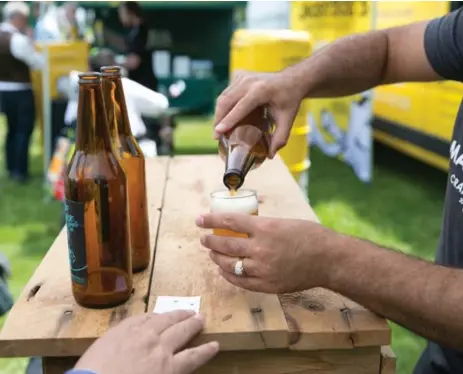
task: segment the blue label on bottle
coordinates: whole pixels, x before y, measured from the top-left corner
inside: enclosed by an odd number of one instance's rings
[[[65,200],[65,211],[68,240],[68,247],[72,282],[82,285],[86,285],[88,276],[86,252],[84,220],[84,204],[79,202]]]

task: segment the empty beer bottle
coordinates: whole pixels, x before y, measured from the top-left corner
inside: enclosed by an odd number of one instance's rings
[[[132,276],[128,221],[127,185],[125,173],[114,152],[111,142],[101,88],[101,74],[91,72],[79,74],[79,94],[77,128],[75,150],[67,169],[65,181],[65,209],[73,295],[79,305],[92,308],[104,308],[118,305],[128,300],[131,294],[133,284]]]
[[[221,136],[219,140],[218,150],[221,157],[225,162],[225,171],[223,177],[223,183],[230,191],[235,191],[242,186],[249,171],[258,167],[264,162],[268,155],[271,135],[271,128],[270,123],[266,117],[264,108],[257,108],[236,125],[229,133]]]
[[[146,189],[145,158],[137,142],[132,133],[128,116],[121,76],[121,68],[117,66],[106,66],[101,68],[103,93],[107,114],[110,136],[115,152],[121,163],[126,173],[128,187],[129,207],[129,224],[131,241],[132,267],[134,272],[142,271],[148,267],[150,260],[150,244]]]

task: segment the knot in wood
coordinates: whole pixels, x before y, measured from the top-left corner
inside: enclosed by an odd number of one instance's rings
[[[325,309],[324,305],[317,301],[312,300],[308,299],[303,299],[302,302],[302,306],[306,309],[308,309],[314,311],[322,311]]]

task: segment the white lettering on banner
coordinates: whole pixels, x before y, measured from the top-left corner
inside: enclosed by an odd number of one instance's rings
[[[463,154],[461,145],[455,140],[451,143],[450,150],[450,160],[455,166],[460,167],[463,171]],[[462,196],[463,196],[463,177],[458,177],[454,172],[450,176],[450,183],[455,190]],[[459,198],[459,204],[463,205],[463,197]]]
[[[460,154],[461,145],[459,144],[454,140],[451,145],[450,150],[450,158],[453,163],[457,166],[461,166],[463,170],[463,154]]]
[[[450,177],[450,182],[455,189],[461,194],[463,195],[463,182],[458,179],[459,178],[454,175],[456,174],[452,174]]]

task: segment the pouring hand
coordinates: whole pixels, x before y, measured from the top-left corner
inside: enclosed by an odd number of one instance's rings
[[[217,100],[216,109],[215,108],[214,134],[216,138],[229,131],[241,120],[259,106],[266,106],[271,117],[275,122],[276,128],[272,138],[269,155],[271,158],[287,143],[292,125],[303,97],[298,91],[291,86],[291,79],[285,76],[285,72],[273,73],[252,73],[244,71],[239,71],[234,74],[231,84],[221,94]]]

